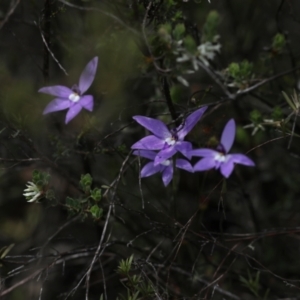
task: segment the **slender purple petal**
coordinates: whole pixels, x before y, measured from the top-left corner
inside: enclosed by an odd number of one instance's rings
[[[134,116],[133,119],[139,123],[141,125],[150,131],[156,136],[163,140],[167,138],[172,136],[172,135],[167,127],[162,121],[147,117],[141,116]]]
[[[202,149],[198,149],[192,150],[188,153],[192,156],[201,157],[215,157],[218,153],[219,152],[211,149],[203,148]]]
[[[69,123],[75,116],[77,116],[82,109],[82,106],[78,103],[76,103],[72,105],[68,111],[66,115],[65,124]]]
[[[88,89],[91,85],[95,77],[96,72],[98,63],[98,57],[94,57],[86,66],[82,73],[81,74],[79,81],[79,87],[81,94],[82,94],[88,90]]]
[[[206,111],[207,107],[202,107],[191,114],[189,115],[183,123],[183,124],[178,127],[177,129],[179,129],[177,135],[178,133],[179,140],[183,140],[185,136],[189,133],[200,119],[204,113]]]
[[[192,149],[192,144],[190,142],[182,141],[183,142],[178,142],[174,145],[175,149],[181,153],[186,157],[189,159],[191,159],[191,155],[190,153]]]
[[[69,99],[69,95],[73,93],[73,92],[70,88],[63,86],[61,86],[57,85],[59,86],[55,86],[43,87],[37,91],[43,93],[48,94],[62,98],[64,98]]]
[[[227,153],[228,153],[232,146],[234,141],[236,131],[236,127],[234,119],[230,119],[225,126],[222,133],[221,139],[221,143]]]
[[[249,158],[245,155],[241,154],[230,154],[230,160],[231,160],[235,163],[244,165],[249,166],[255,166],[255,163]]]
[[[84,97],[83,95],[78,103],[84,108],[89,111],[92,111],[93,109],[94,102],[93,97],[92,95],[84,95]]]
[[[154,160],[156,155],[157,155],[157,153],[153,151],[147,150],[136,150],[132,153],[135,155],[150,159],[150,160]]]
[[[162,166],[161,165],[157,166],[156,165],[155,167],[153,162],[151,162],[147,163],[143,168],[142,167],[141,174],[142,179],[143,177],[147,177],[152,175],[156,173],[161,171],[162,170]]]
[[[216,163],[213,157],[206,157],[202,159],[197,163],[196,163],[194,167],[194,171],[203,171],[211,169],[215,167],[216,165]]]
[[[173,167],[172,162],[169,166],[165,167],[165,168],[162,173],[162,179],[164,183],[165,187],[166,186],[169,184],[173,177]]]
[[[163,148],[165,144],[166,143],[162,140],[153,135],[150,135],[143,138],[131,146],[131,149],[135,149],[154,150],[159,150]]]
[[[46,106],[46,107],[43,112],[44,115],[49,113],[62,110],[67,109],[73,104],[70,100],[57,98],[53,100]]]
[[[176,162],[176,167],[182,169],[187,170],[185,171],[191,172],[193,173],[194,171],[192,165],[187,160],[183,159],[177,159]]]
[[[154,162],[155,165],[157,165],[162,163],[166,160],[173,156],[177,151],[175,148],[176,147],[168,147],[168,148],[161,150],[156,156]]]
[[[228,178],[231,174],[234,168],[234,163],[232,159],[227,160],[229,161],[223,163],[222,165],[221,163],[220,170],[222,175],[226,178]]]

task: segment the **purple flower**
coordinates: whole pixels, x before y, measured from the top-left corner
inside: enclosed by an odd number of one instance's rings
[[[98,57],[94,57],[86,66],[81,74],[78,85],[75,84],[71,89],[67,87],[63,86],[56,86],[44,87],[38,90],[39,92],[49,94],[57,97],[49,103],[46,107],[43,112],[44,115],[53,112],[68,109],[65,121],[66,125],[70,121],[84,108],[89,111],[93,111],[93,105],[94,103],[92,95],[83,95],[88,89],[91,85],[95,77],[98,61]]]
[[[154,165],[157,166],[171,157],[178,151],[182,153],[186,157],[190,159],[191,155],[189,154],[192,149],[192,145],[190,142],[184,141],[185,136],[189,133],[199,120],[202,116],[205,111],[206,111],[207,107],[202,107],[191,114],[187,117],[185,121],[181,125],[174,129],[169,130],[165,124],[162,121],[142,116],[134,116],[133,119],[137,121],[141,125],[147,129],[155,135],[150,135],[143,138],[130,147],[133,149],[150,150],[160,150],[156,156],[154,160]]]
[[[236,129],[235,121],[232,119],[227,122],[222,134],[220,143],[216,150],[206,149],[198,149],[190,151],[191,156],[199,156],[204,158],[194,165],[194,171],[203,171],[208,170],[214,168],[219,169],[224,177],[228,178],[231,174],[233,170],[235,164],[240,164],[248,166],[253,166],[256,164],[246,156],[242,154],[227,154],[231,148],[234,141]]]
[[[157,154],[156,152],[148,150],[135,150],[132,154],[137,155],[152,160],[152,162],[147,163],[142,169],[141,172],[141,177],[147,177],[159,172],[163,173],[162,174],[162,179],[166,187],[169,184],[173,177],[173,161],[169,159],[165,159],[167,160],[160,162],[157,166],[153,161],[154,161]],[[193,172],[193,168],[189,162],[187,160],[183,159],[176,159],[175,164],[177,168],[183,169],[189,172]]]

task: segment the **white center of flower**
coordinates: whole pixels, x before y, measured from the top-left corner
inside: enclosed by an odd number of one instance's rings
[[[161,165],[165,166],[169,166],[171,162],[170,160],[166,160],[162,162],[161,161]]]
[[[214,159],[216,160],[214,161],[217,161],[221,163],[223,163],[227,161],[227,156],[222,153],[219,152],[219,153],[215,155]]]
[[[173,137],[169,137],[165,139],[165,141],[169,146],[173,146],[176,142],[176,141]]]
[[[73,93],[69,95],[69,100],[73,101],[74,102],[78,102],[80,99],[80,97],[77,93],[73,92]]]

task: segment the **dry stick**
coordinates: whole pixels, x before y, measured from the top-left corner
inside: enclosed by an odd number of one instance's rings
[[[225,261],[236,247],[240,244],[238,243],[236,244],[230,249],[229,250],[226,255],[221,262],[214,273],[212,279],[214,279],[219,271],[220,271],[221,268],[225,262]],[[207,289],[207,292],[205,296],[206,298],[208,295],[209,289],[208,291]],[[224,275],[223,273],[222,277]]]
[[[141,34],[134,29],[129,26],[123,21],[114,15],[110,13],[104,11],[95,7],[84,7],[76,5],[73,4],[64,0],[60,0],[58,1],[70,7],[75,8],[80,10],[89,11],[93,11],[100,12],[100,13],[109,17],[116,21],[124,27],[126,28],[133,33],[138,36]]]
[[[163,77],[163,81],[162,86],[163,84],[163,90],[165,97],[168,108],[172,118],[178,128],[179,124],[180,126],[180,121],[177,114],[171,98],[169,86],[168,82],[166,77]]]
[[[74,217],[66,222],[56,230],[54,234],[52,234],[42,246],[41,249],[43,249],[48,244],[49,244],[50,241],[64,229],[74,222],[78,220],[80,217],[80,215],[78,215]]]
[[[50,0],[45,0],[44,9],[44,27],[43,29],[45,34],[43,36],[41,28],[40,30],[44,44],[44,48],[43,65],[43,71],[44,81],[47,82],[49,78],[49,47],[51,44],[50,35],[51,37],[51,25],[50,21],[51,13],[51,5]]]
[[[89,287],[90,283],[90,277],[92,269],[96,261],[99,257],[98,257],[100,253],[101,247],[106,233],[108,222],[111,214],[112,206],[114,205],[110,204],[109,207],[108,213],[107,214],[106,219],[102,233],[98,246],[92,261],[88,270],[85,275],[86,277],[86,290],[85,299],[88,300]]]
[[[146,26],[146,22],[148,17],[148,14],[152,5],[152,1],[150,1],[146,9],[146,12],[143,20],[142,27],[142,34],[149,53],[150,54],[153,61],[154,67],[155,65],[156,70],[162,73],[167,73],[171,71],[171,69],[163,69],[157,65],[156,59],[153,54],[147,38],[145,30]]]
[[[9,18],[14,12],[16,8],[20,2],[20,0],[16,0],[14,4],[13,3],[12,5],[13,1],[11,1],[11,6],[10,10],[9,10],[4,18],[4,19],[0,24],[0,31],[2,28],[8,20]]]
[[[55,56],[53,52],[51,50],[46,40],[40,27],[39,25],[40,32],[44,45],[47,50],[47,53],[51,53],[50,54],[53,59],[57,64],[60,69],[68,76],[68,74],[65,68],[63,67]]]
[[[226,98],[219,101],[212,103],[206,105],[209,106],[215,106],[229,100],[236,100],[242,96],[251,92],[264,85],[265,84],[270,82],[281,77],[289,74],[294,72],[295,71],[300,69],[300,66],[298,66],[289,70],[280,73],[265,79],[250,87],[243,90],[239,91],[235,94],[231,94],[210,68],[204,65],[200,65],[208,74],[220,87],[223,91],[227,97]]]
[[[88,300],[89,286],[91,272],[94,265],[96,261],[100,256],[101,255],[100,251],[102,246],[105,235],[107,230],[108,222],[110,218],[111,212],[113,205],[112,201],[109,206],[109,209],[107,214],[106,219],[102,233],[98,246],[92,261],[89,268],[84,277],[86,276],[86,292],[85,296],[86,300]],[[129,152],[129,153],[122,164],[119,174],[117,178],[114,183],[115,185],[112,196],[112,200],[113,202],[116,192],[117,186],[120,180],[127,162],[129,160],[132,151]]]

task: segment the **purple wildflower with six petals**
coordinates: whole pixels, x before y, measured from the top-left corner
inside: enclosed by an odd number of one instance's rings
[[[56,86],[44,87],[38,90],[39,92],[49,94],[57,97],[49,103],[46,107],[43,112],[44,115],[53,112],[68,109],[65,121],[66,125],[69,122],[84,108],[89,111],[92,111],[94,102],[92,95],[83,95],[88,89],[91,85],[95,77],[97,67],[98,63],[98,57],[94,57],[86,66],[81,74],[78,85],[74,85],[71,89],[67,87],[63,86]]]
[[[232,119],[227,122],[222,134],[220,143],[216,150],[208,149],[197,149],[190,151],[191,156],[195,156],[204,157],[199,162],[194,165],[194,171],[203,171],[208,170],[213,168],[220,169],[221,174],[226,178],[230,176],[234,168],[234,164],[240,164],[248,166],[255,166],[255,163],[251,159],[246,156],[242,154],[228,154],[228,153],[232,146],[234,141],[236,129],[235,121]]]
[[[160,164],[155,165],[154,161],[157,154],[156,152],[148,150],[135,150],[132,154],[137,155],[151,160],[153,161],[148,163],[142,168],[141,173],[141,177],[147,177],[159,172],[162,173],[162,179],[165,186],[169,184],[173,177],[173,161],[169,159],[166,159],[166,160],[159,163]],[[176,159],[175,162],[175,166],[178,168],[183,169],[189,172],[193,172],[193,168],[190,163],[187,160],[183,159]]]
[[[178,151],[182,154],[189,159],[191,158],[190,152],[192,149],[192,145],[190,142],[184,141],[185,136],[189,133],[203,115],[207,108],[208,107],[202,107],[189,115],[181,125],[174,129],[169,130],[165,124],[162,121],[147,117],[143,116],[135,116],[132,118],[155,135],[150,135],[143,138],[130,147],[133,149],[148,150],[160,150],[155,157],[154,162],[154,167],[165,161],[174,155]]]

